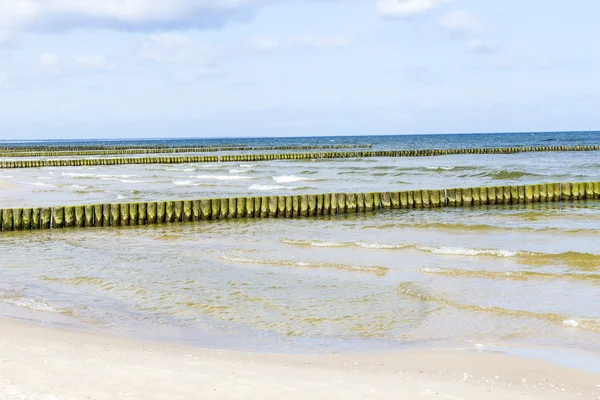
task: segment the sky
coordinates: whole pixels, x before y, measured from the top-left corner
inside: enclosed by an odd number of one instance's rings
[[[598,50],[600,1],[594,0],[361,0],[0,0],[0,139],[292,136],[600,130],[600,54]]]

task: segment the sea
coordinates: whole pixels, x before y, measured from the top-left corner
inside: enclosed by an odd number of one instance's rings
[[[538,204],[416,210],[382,210],[368,213],[295,219],[244,219],[142,227],[79,229],[0,233],[0,315],[53,325],[172,343],[229,350],[287,353],[384,352],[410,348],[544,348],[600,354],[600,201],[590,200]],[[250,163],[202,163],[8,169],[0,170],[0,208],[209,198],[256,195],[386,191],[558,182],[600,181],[600,151],[583,152],[547,152],[501,155],[459,155],[406,158],[363,158],[269,161]],[[599,145],[600,132],[527,133],[332,137],[57,141],[0,141],[0,145],[123,145],[270,146],[371,145],[377,150]]]

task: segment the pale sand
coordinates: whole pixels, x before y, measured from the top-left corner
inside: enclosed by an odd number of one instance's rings
[[[413,399],[563,399],[567,398],[600,399],[600,375],[572,370],[539,361],[508,356],[503,354],[451,351],[411,351],[393,355],[344,355],[318,356],[254,354],[219,351],[143,342],[122,338],[34,325],[0,317],[0,399],[14,400],[37,399],[51,400],[64,399],[243,399]]]

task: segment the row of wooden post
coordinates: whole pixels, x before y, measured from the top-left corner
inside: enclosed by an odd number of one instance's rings
[[[55,146],[49,148],[39,147],[32,148],[20,147],[11,148],[7,147],[0,149],[0,157],[49,157],[72,156],[80,155],[87,156],[118,155],[185,153],[215,152],[234,151],[261,151],[270,150],[274,151],[289,150],[317,150],[340,149],[372,148],[371,144],[363,145],[332,145],[310,146],[269,146],[253,147],[249,146],[231,147],[163,147],[141,148],[124,148],[118,147],[106,148],[84,147],[62,148]]]
[[[365,212],[381,209],[412,209],[450,207],[465,207],[482,205],[523,204],[560,201],[600,199],[600,182],[578,182],[574,183],[548,183],[532,185],[401,191],[394,192],[344,193],[312,194],[283,196],[246,197],[148,202],[29,208],[11,208],[0,210],[0,226],[3,231],[95,227],[129,226],[242,218],[292,218]]]
[[[212,156],[147,157],[122,158],[80,159],[27,160],[6,160],[0,162],[0,168],[4,169],[13,168],[28,168],[74,166],[124,165],[131,164],[173,164],[219,162],[248,162],[278,160],[321,159],[354,158],[383,157],[411,157],[434,156],[465,154],[512,154],[530,152],[569,151],[593,151],[600,150],[600,146],[559,146],[557,147],[492,148],[468,149],[424,150],[406,150],[372,151],[301,153],[240,154],[236,155]]]

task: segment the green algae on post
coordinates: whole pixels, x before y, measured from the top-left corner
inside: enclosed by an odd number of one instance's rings
[[[600,198],[600,182],[575,182],[571,183],[547,183],[522,186],[500,186],[488,187],[405,191],[401,192],[337,193],[313,195],[274,196],[188,200],[174,200],[144,203],[124,203],[36,208],[16,208],[0,210],[0,229],[4,231],[77,227],[141,225],[170,222],[189,222],[206,219],[229,219],[247,217],[263,218],[270,217],[302,217],[343,214],[394,208],[415,208],[466,207],[477,205],[477,196],[480,204],[508,205],[512,204],[595,199]]]

